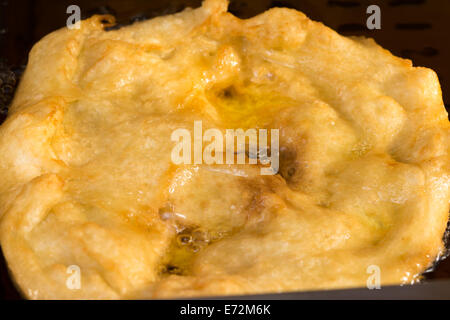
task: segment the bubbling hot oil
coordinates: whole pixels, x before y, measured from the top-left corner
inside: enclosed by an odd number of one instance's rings
[[[219,231],[209,231],[203,228],[195,226],[188,226],[183,223],[182,215],[173,213],[163,209],[160,213],[160,217],[164,220],[172,221],[175,230],[177,234],[173,240],[168,251],[169,253],[161,274],[169,274],[184,275],[188,274],[191,268],[191,265],[197,254],[208,246],[225,237],[228,233]]]

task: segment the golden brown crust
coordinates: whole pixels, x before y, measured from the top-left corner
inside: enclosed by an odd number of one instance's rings
[[[81,22],[81,30],[60,29],[41,40],[31,51],[29,63],[5,123],[0,128],[0,242],[16,282],[28,299],[142,298],[253,293],[364,286],[368,277],[367,266],[380,266],[382,285],[413,282],[434,260],[440,252],[449,209],[449,124],[436,74],[430,69],[413,67],[411,62],[393,56],[370,39],[347,38],[291,9],[273,9],[248,20],[241,20],[226,12],[226,0],[208,0],[201,8],[134,24],[115,31],[104,31],[100,15]],[[175,166],[171,161],[171,132],[179,128],[192,128],[194,120],[202,120],[204,128],[280,128],[280,176],[260,176],[256,166],[198,165]],[[73,265],[81,267],[81,289],[74,290],[67,287],[67,267]],[[180,247],[177,243],[180,235],[197,238],[198,244]],[[232,97],[223,97],[223,90],[232,89]]]

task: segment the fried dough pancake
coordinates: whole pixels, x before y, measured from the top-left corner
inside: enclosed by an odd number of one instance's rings
[[[382,285],[415,282],[443,251],[443,236],[449,212],[449,123],[436,73],[429,69],[412,66],[411,61],[395,57],[370,39],[344,37],[295,10],[276,8],[244,21],[227,12],[226,0],[207,0],[201,8],[133,24],[116,30],[105,31],[103,21],[111,16],[95,16],[81,22],[80,29],[61,29],[46,36],[31,49],[29,62],[5,122],[0,128],[0,242],[13,277],[27,299],[120,299],[239,294],[339,288],[365,286],[372,266],[379,267]],[[280,169],[277,175],[261,176],[259,165],[175,165],[171,160],[171,133],[178,128],[190,128],[199,119],[205,128],[276,128],[280,130]],[[69,266],[79,266],[82,287],[75,289],[67,285]]]

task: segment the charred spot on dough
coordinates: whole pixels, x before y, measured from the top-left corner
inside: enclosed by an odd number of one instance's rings
[[[180,267],[170,264],[169,264],[165,266],[162,272],[163,274],[178,275],[183,275],[183,271]]]
[[[288,177],[292,177],[294,176],[296,172],[296,168],[294,167],[290,167],[287,171],[287,173]]]
[[[298,157],[296,149],[292,148],[287,148],[285,147],[280,149],[280,164],[279,173],[286,181],[289,185],[294,184],[298,180],[301,173],[301,169],[297,160]]]
[[[223,87],[219,85],[216,89],[215,87],[211,89],[209,94],[212,95],[211,98],[216,100],[228,100],[236,98],[239,98],[239,93],[237,88],[233,85]]]
[[[233,86],[230,86],[226,88],[220,93],[219,92],[219,96],[224,98],[227,99],[233,98],[233,97],[237,95],[237,91],[236,90]]]

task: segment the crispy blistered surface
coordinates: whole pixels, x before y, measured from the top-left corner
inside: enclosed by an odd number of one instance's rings
[[[413,67],[411,62],[393,56],[370,39],[347,38],[293,10],[276,8],[248,20],[241,20],[226,12],[227,1],[208,0],[201,8],[141,22],[106,33],[100,20],[112,18],[99,16],[81,22],[81,29],[61,29],[45,37],[31,50],[29,63],[5,123],[0,128],[0,242],[15,281],[27,298],[144,298],[273,292],[365,286],[371,264],[380,267],[382,285],[412,282],[440,255],[449,206],[449,124],[436,74],[430,69]],[[171,133],[178,128],[192,129],[195,120],[203,120],[203,128],[276,128],[280,130],[280,173],[274,176],[262,176],[257,165],[176,165],[171,162]],[[67,286],[69,265],[81,268],[81,289],[73,290]]]

